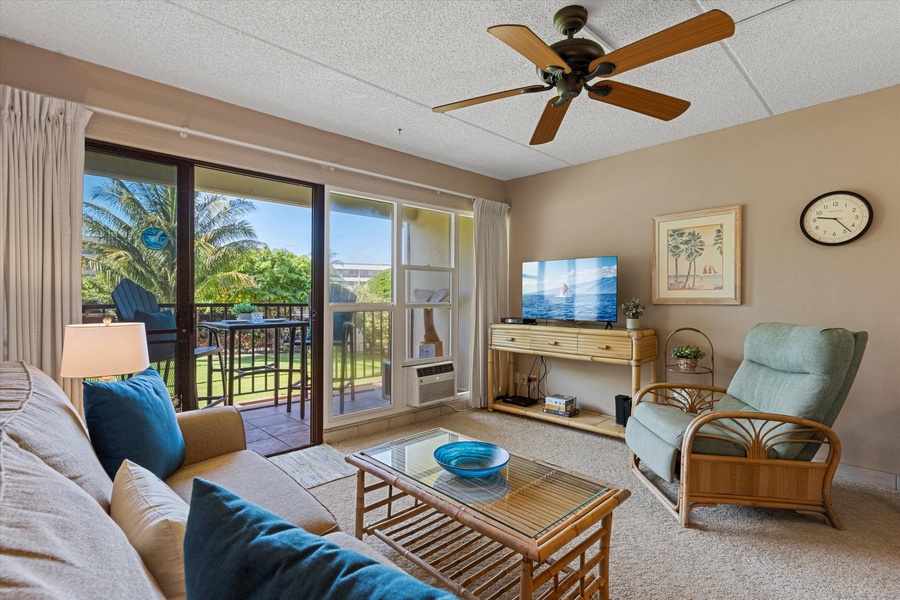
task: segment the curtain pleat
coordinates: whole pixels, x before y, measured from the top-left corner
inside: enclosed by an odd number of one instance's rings
[[[487,389],[487,368],[489,333],[489,326],[508,314],[509,257],[508,252],[508,206],[503,203],[478,198],[474,200],[475,279],[474,288],[472,349],[471,354],[473,363],[471,367],[470,395],[473,406],[484,408],[497,392]]]
[[[81,386],[79,380],[59,379],[59,371],[65,325],[81,322],[81,265],[84,152],[84,131],[92,112],[78,104],[0,85],[0,263],[2,270],[0,281],[0,336],[3,360],[20,360],[36,366],[58,381],[75,406],[81,411]]]

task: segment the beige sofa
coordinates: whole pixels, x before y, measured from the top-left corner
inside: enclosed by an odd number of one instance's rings
[[[96,457],[81,419],[58,385],[40,370],[20,362],[0,362],[0,587],[15,591],[12,596],[35,598],[159,598],[163,596],[125,536],[108,514],[112,483]],[[238,411],[230,406],[177,414],[186,445],[186,461],[165,482],[188,502],[195,476],[220,485],[314,533],[390,565],[386,559],[361,542],[340,531],[333,515],[306,490],[266,458],[246,449],[243,421]]]

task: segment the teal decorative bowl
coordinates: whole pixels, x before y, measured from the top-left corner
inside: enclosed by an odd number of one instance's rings
[[[437,448],[434,452],[434,458],[443,469],[461,477],[484,477],[494,474],[504,467],[510,459],[509,453],[504,449],[493,444],[477,441],[462,441],[446,444]]]

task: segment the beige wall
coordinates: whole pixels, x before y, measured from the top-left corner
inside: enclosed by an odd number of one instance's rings
[[[727,384],[742,358],[742,344],[748,330],[759,321],[779,321],[867,330],[871,337],[855,384],[835,426],[843,446],[843,463],[893,474],[900,473],[900,191],[900,85],[889,88],[586,164],[507,182],[511,206],[511,306],[514,314],[521,303],[521,263],[525,261],[614,254],[619,255],[619,295],[642,298],[648,307],[641,322],[660,331],[661,344],[674,329],[689,325],[707,332],[716,348],[716,384]],[[730,205],[743,204],[744,297],[742,306],[652,305],[651,300],[651,226],[653,216]],[[823,247],[807,241],[798,226],[800,212],[812,198],[832,190],[853,190],[870,200],[874,210],[874,223],[861,239],[841,247]],[[553,392],[575,395],[585,404],[612,413],[614,394],[630,393],[628,369],[554,360],[550,378]]]
[[[468,196],[504,201],[505,187],[502,181],[306,126],[13,41],[0,37],[0,83],[65,99],[154,122],[180,127],[356,169],[463,193]],[[175,131],[98,113],[88,122],[87,138],[115,143],[358,191],[453,208],[471,210],[471,200],[352,172],[339,167],[332,171],[326,166],[193,136],[182,139]]]

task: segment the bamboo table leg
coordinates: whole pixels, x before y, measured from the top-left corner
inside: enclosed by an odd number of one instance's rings
[[[605,529],[606,533],[602,538],[600,544],[600,550],[602,557],[598,566],[600,573],[601,580],[600,595],[600,600],[609,600],[609,557],[612,527],[612,510],[601,520],[601,528]]]
[[[523,556],[521,564],[520,585],[520,600],[531,600],[533,597],[533,561]]]
[[[487,363],[487,375],[486,396],[487,394],[486,403],[489,412],[493,412],[494,392],[494,379],[495,375],[494,371],[495,367],[494,362],[494,350],[489,348],[488,350]]]
[[[363,540],[364,528],[365,490],[365,472],[361,469],[359,469],[357,475],[357,487],[356,510],[355,537],[360,540]]]

